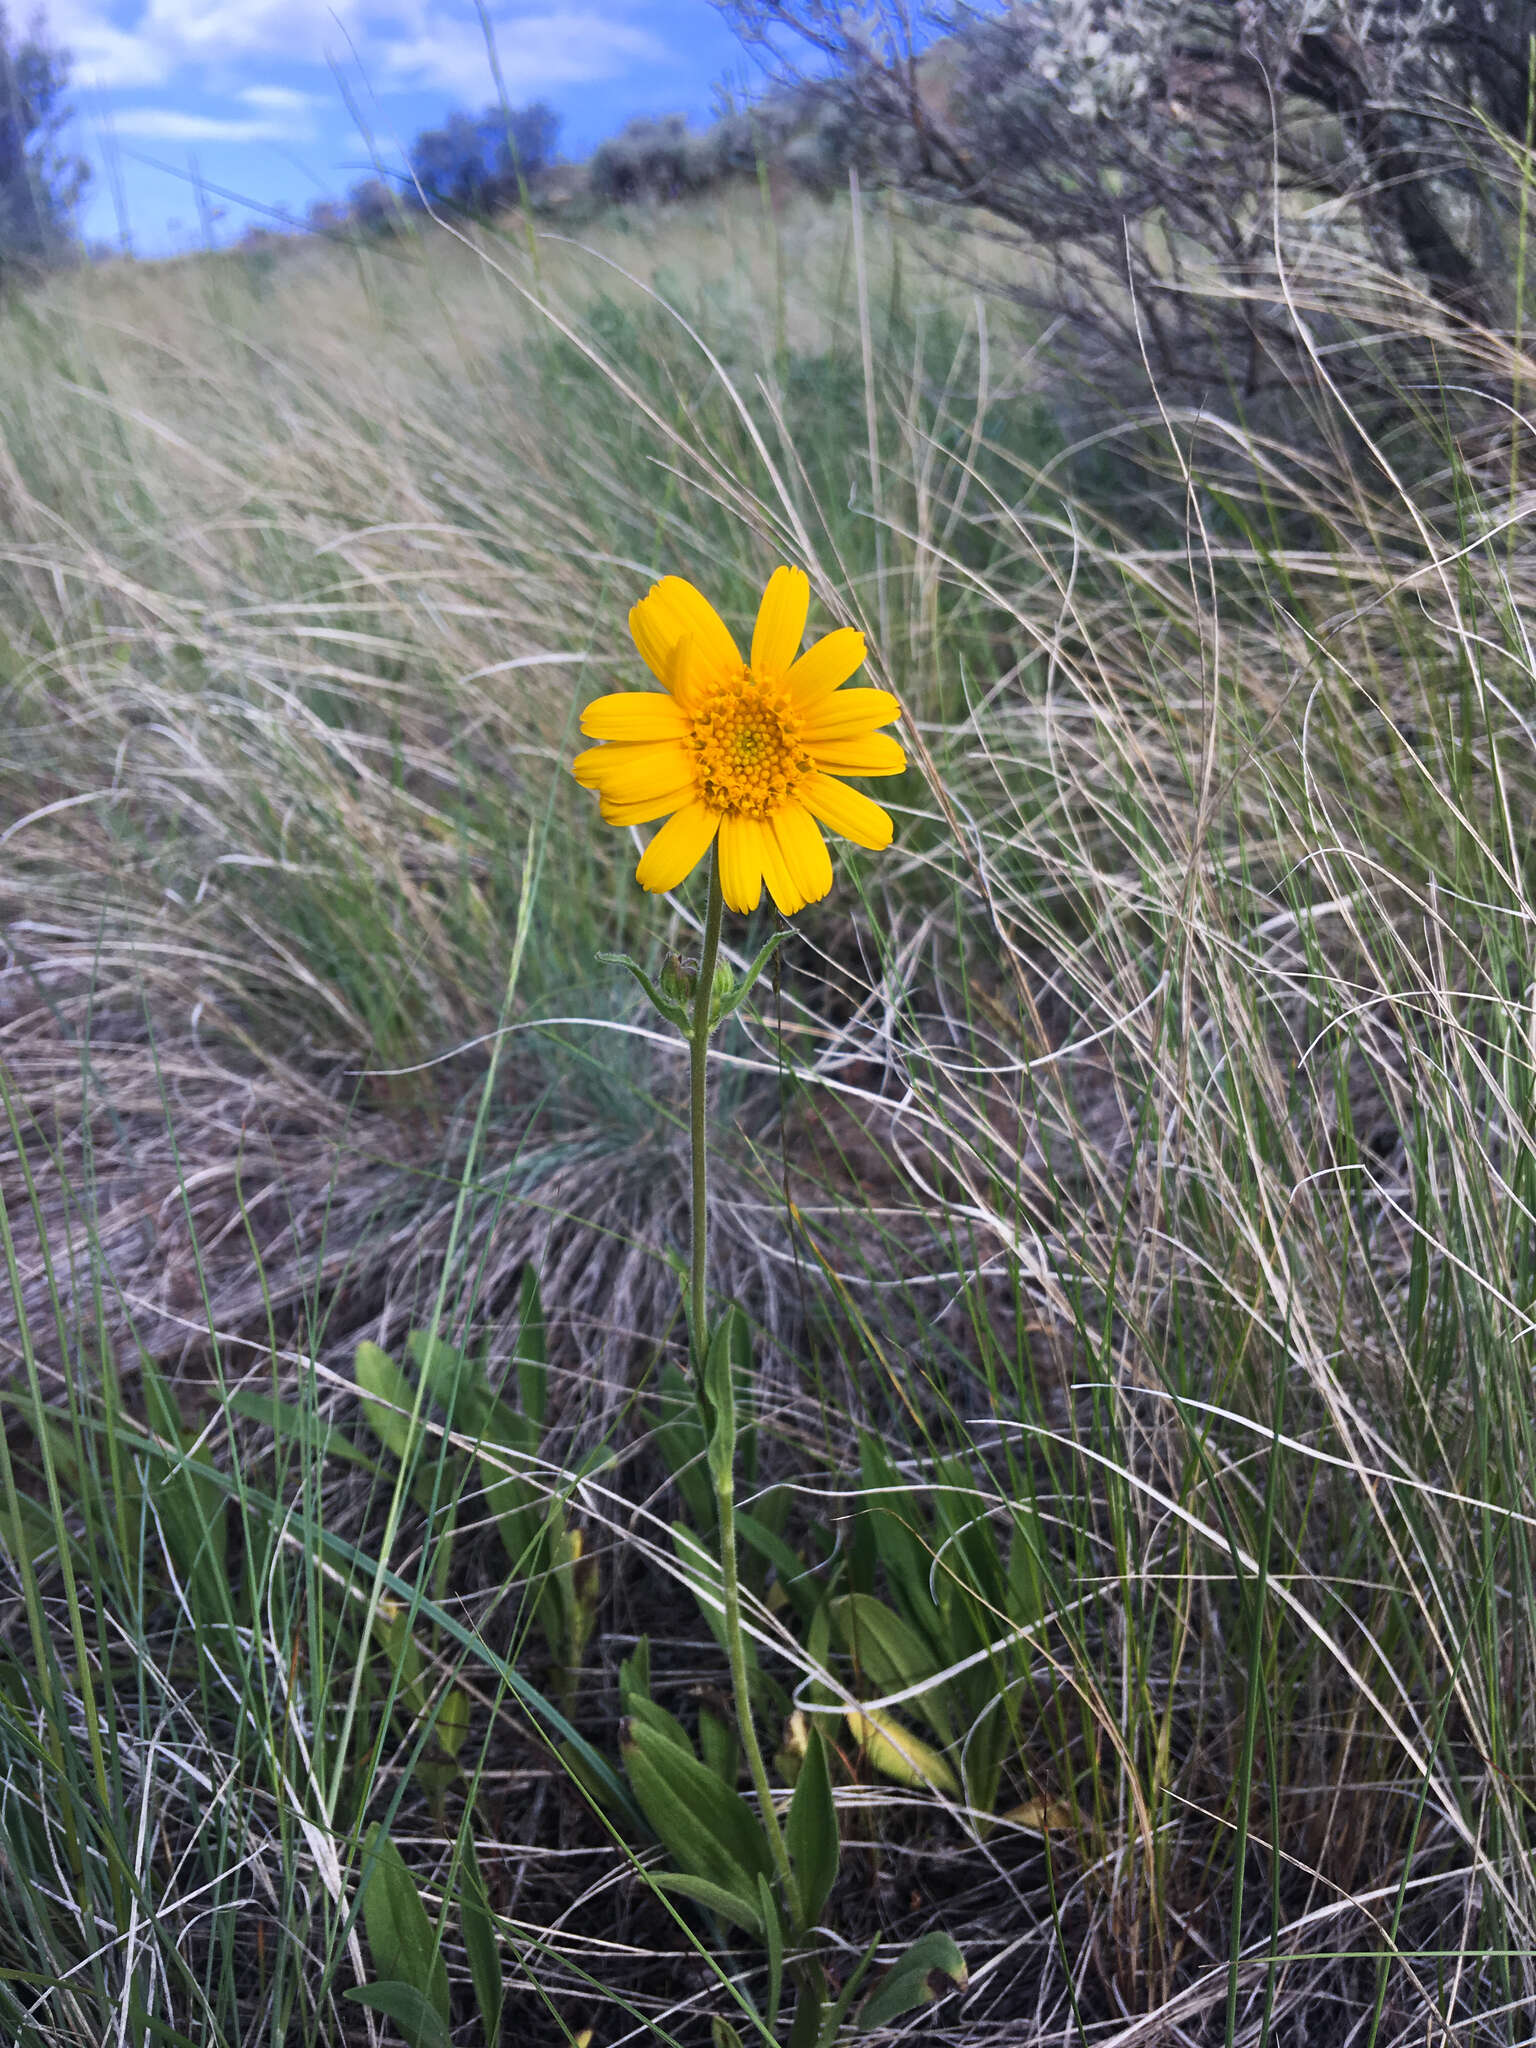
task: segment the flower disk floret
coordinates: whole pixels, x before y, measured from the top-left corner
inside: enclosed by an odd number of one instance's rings
[[[801,721],[786,693],[744,668],[712,690],[687,742],[697,756],[698,785],[706,802],[720,812],[762,817],[794,800],[816,764],[801,738]]]

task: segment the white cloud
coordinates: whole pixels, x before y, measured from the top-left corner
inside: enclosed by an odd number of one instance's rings
[[[241,89],[235,96],[243,103],[263,112],[276,115],[304,116],[317,107],[327,103],[325,95],[288,87],[259,85]]]
[[[490,96],[491,73],[479,20],[470,0],[135,0],[130,22],[112,0],[51,0],[49,18],[56,40],[74,55],[79,83],[108,90],[188,85],[222,68],[266,58],[315,66],[354,54],[379,90],[431,86],[473,103]],[[568,11],[555,7],[540,13],[509,13],[504,4],[492,15],[502,71],[509,91],[524,94],[616,76],[635,64],[666,59],[665,43],[642,27],[578,3]],[[261,116],[294,117],[315,99],[288,87],[255,85],[234,95]],[[131,134],[151,132],[118,116],[118,125]]]
[[[415,24],[420,10],[413,0],[403,0],[400,7],[369,5],[366,0],[148,0],[134,9],[131,24],[125,26],[107,0],[50,0],[47,17],[55,40],[74,55],[77,78],[85,84],[111,90],[163,85],[186,67],[264,56],[322,64],[332,52],[345,51],[348,35],[362,48],[369,42],[369,21]]]
[[[167,108],[146,107],[121,110],[112,119],[117,134],[138,138],[187,143],[200,142],[249,143],[258,142],[290,142],[308,139],[313,131],[308,126],[273,118],[230,118],[189,113]]]
[[[665,59],[666,46],[647,31],[591,11],[503,17],[495,21],[497,52],[507,90],[513,97],[558,86],[588,82],[622,73],[631,63]],[[478,22],[434,9],[419,34],[384,40],[378,49],[384,83],[436,86],[468,100],[489,96],[491,78],[485,42]]]
[[[75,57],[75,76],[84,84],[109,89],[153,87],[164,83],[175,61],[143,34],[116,26],[86,0],[53,0],[46,17],[52,38]]]
[[[399,11],[391,6],[368,6],[365,0],[149,0],[139,19],[138,32],[187,61],[203,59],[218,62],[252,54],[281,54],[291,59],[323,61],[328,51],[343,46],[346,34],[359,37],[366,32],[368,16],[388,18]]]

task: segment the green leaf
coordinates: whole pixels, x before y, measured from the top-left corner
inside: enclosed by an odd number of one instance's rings
[[[786,1543],[780,1535],[750,1512],[738,1508],[736,1518],[738,1535],[746,1552],[770,1565],[777,1574],[777,1585],[802,1624],[807,1624],[818,1606],[824,1601],[825,1591],[821,1579],[809,1570],[804,1559]],[[766,1574],[759,1569],[752,1574],[757,1590],[766,1591]]]
[[[781,1581],[788,1591],[794,1582],[804,1577],[806,1570],[805,1562],[779,1535],[747,1510],[738,1509],[736,1517],[737,1532],[741,1540],[778,1571]]]
[[[227,1563],[228,1535],[227,1500],[220,1478],[185,1455],[191,1433],[185,1429],[174,1393],[147,1356],[142,1360],[142,1378],[149,1424],[164,1445],[165,1475],[156,1490],[156,1506],[174,1565],[184,1585],[194,1616],[201,1625],[232,1619]]]
[[[820,1672],[827,1672],[830,1654],[831,1622],[827,1603],[820,1603],[813,1614],[806,1633],[806,1653],[811,1667]],[[811,1679],[806,1692],[807,1706],[832,1706],[838,1704],[839,1692],[819,1679]]]
[[[757,1881],[762,1921],[762,1936],[767,1954],[769,1975],[768,1992],[768,2024],[771,2031],[776,2027],[783,1989],[784,1931],[782,1917],[767,1878],[760,1874]]]
[[[845,1980],[836,2001],[829,2010],[820,2009],[812,2003],[797,2007],[794,2026],[791,2033],[790,2048],[801,2048],[802,2038],[808,2048],[831,2048],[840,2038],[843,2025],[873,1960],[879,1940],[878,1933],[871,1941]],[[806,2014],[808,2024],[805,2035],[801,2034],[801,2012]]]
[[[664,995],[650,975],[628,955],[609,952],[600,952],[595,956],[601,963],[621,966],[629,972],[658,1013],[688,1036],[692,1035],[692,1018],[687,1006]]]
[[[716,2015],[711,2018],[711,2048],[743,2048],[741,2037],[737,2029],[721,2016]]]
[[[744,1891],[687,1873],[647,1871],[647,1879],[657,1890],[687,1898],[719,1917],[741,1927],[761,1940],[764,1932],[759,1905]]]
[[[717,1512],[711,1484],[704,1464],[707,1441],[692,1388],[675,1364],[668,1362],[661,1375],[656,1413],[652,1421],[652,1437],[678,1488],[694,1525],[708,1534],[714,1533]]]
[[[694,1753],[693,1745],[682,1723],[665,1708],[647,1698],[636,1697],[629,1703],[628,1712],[634,1723],[651,1729],[691,1757]]]
[[[601,1589],[597,1559],[586,1554],[583,1531],[565,1526],[563,1512],[557,1503],[551,1506],[551,1576],[548,1584],[553,1597],[542,1604],[541,1611],[556,1661],[573,1673],[580,1665],[595,1628]],[[551,1634],[550,1622],[557,1624]]]
[[[621,1709],[626,1714],[633,1713],[635,1700],[649,1701],[651,1684],[650,1671],[650,1648],[648,1636],[642,1635],[637,1640],[632,1651],[619,1665],[618,1680]]]
[[[461,1775],[459,1767],[456,1763],[424,1753],[417,1753],[412,1766],[412,1778],[433,1801],[440,1802],[443,1795],[457,1782]]]
[[[940,1668],[928,1640],[891,1608],[871,1594],[846,1594],[830,1603],[832,1618],[842,1641],[868,1685],[881,1697],[902,1692],[935,1676]],[[928,1721],[941,1743],[948,1744],[953,1740],[953,1727],[941,1686],[928,1686],[909,1703]]]
[[[568,1742],[557,1745],[556,1753],[566,1774],[590,1799],[594,1805],[606,1812],[613,1813],[619,1811],[615,1797],[616,1783],[601,1775],[591,1753],[584,1754]],[[638,1814],[632,1807],[627,1819],[627,1825],[638,1825]]]
[[[1016,1522],[1007,1565],[1007,1611],[1011,1620],[1020,1626],[1030,1626],[1046,1613],[1048,1606],[1040,1563],[1032,1533],[1021,1522]],[[1020,1516],[1027,1511],[1018,1509]]]
[[[548,1383],[546,1326],[537,1276],[533,1266],[525,1267],[520,1285],[519,1327],[516,1350],[516,1367],[520,1399],[524,1413],[536,1428],[542,1430],[547,1411]]]
[[[933,1498],[936,1523],[945,1539],[944,1556],[933,1578],[939,1593],[956,1578],[968,1586],[993,1614],[1002,1612],[1006,1595],[1005,1578],[997,1531],[989,1501],[976,1490],[973,1476],[962,1459],[943,1459],[936,1468]]]
[[[936,1560],[932,1568],[933,1599],[939,1611],[947,1659],[956,1662],[985,1648],[998,1632],[997,1621],[1006,1612],[1007,1590],[999,1539],[988,1501],[977,1492],[970,1470],[961,1459],[943,1459],[935,1466],[932,1498]],[[990,1692],[996,1673],[976,1666],[972,1673],[972,1686]]]
[[[703,1372],[703,1391],[709,1430],[706,1459],[717,1482],[734,1474],[736,1451],[736,1360],[746,1341],[746,1320],[739,1307],[731,1303],[711,1334]]]
[[[416,1407],[416,1388],[386,1352],[366,1339],[357,1346],[354,1364],[354,1377],[365,1398],[361,1401],[365,1419],[387,1449],[404,1464],[410,1457],[421,1436],[419,1420],[413,1429],[411,1417]]]
[[[516,1574],[532,1578],[543,1568],[546,1500],[534,1483],[515,1468],[532,1448],[526,1439],[532,1425],[497,1401],[485,1417],[482,1429],[479,1471],[487,1509],[496,1521],[503,1547]]]
[[[468,1696],[459,1686],[449,1685],[443,1695],[438,1708],[434,1731],[435,1742],[447,1757],[456,1759],[468,1732],[470,1710]]]
[[[448,1417],[453,1428],[469,1435],[481,1434],[492,1398],[480,1362],[439,1336],[428,1345],[426,1331],[414,1329],[407,1336],[407,1349],[430,1393]]]
[[[837,1875],[840,1851],[840,1836],[824,1741],[819,1729],[812,1726],[790,1806],[786,1825],[787,1843],[796,1882],[801,1932],[815,1925],[825,1905]]]
[[[231,1411],[272,1431],[277,1438],[299,1442],[319,1456],[338,1459],[375,1470],[375,1461],[351,1442],[342,1431],[324,1422],[314,1411],[271,1395],[258,1393],[248,1389],[235,1389],[228,1396],[228,1405]]]
[[[918,1938],[890,1969],[861,2006],[856,2025],[863,2032],[886,2024],[923,2005],[931,2004],[951,1988],[964,1990],[969,1983],[965,1961],[954,1941],[946,1934],[935,1930]]]
[[[729,1657],[730,1649],[726,1636],[723,1608],[723,1584],[719,1559],[707,1548],[686,1524],[674,1523],[671,1531],[676,1555],[683,1566],[703,1617],[724,1653]],[[749,1670],[756,1670],[758,1661],[755,1641],[747,1635],[743,1646]]]
[[[412,1716],[422,1712],[427,1702],[427,1694],[424,1682],[424,1660],[411,1628],[407,1604],[391,1599],[380,1599],[374,1618],[374,1634],[389,1660],[396,1677],[399,1697]]]
[[[892,1595],[911,1623],[930,1635],[936,1652],[944,1648],[937,1636],[938,1616],[929,1582],[933,1556],[914,1528],[915,1512],[911,1486],[902,1479],[881,1441],[866,1433],[860,1443],[860,1479],[864,1510],[880,1561],[884,1566]]]
[[[362,1909],[370,1956],[385,1980],[401,1982],[415,1990],[445,2024],[450,2016],[449,1988],[446,1967],[431,1923],[415,1883],[401,1853],[377,1823],[369,1831],[364,1844]]]
[[[243,1504],[272,1523],[278,1520],[352,1578],[377,1574],[388,1596],[405,1601],[418,1599],[420,1618],[488,1671],[578,1759],[585,1781],[601,1788],[601,1801],[624,1815],[628,1824],[639,1825],[639,1811],[620,1775],[556,1705],[457,1613],[428,1598],[418,1598],[419,1589],[363,1548],[341,1536],[322,1519],[309,1516],[301,1506],[266,1495],[246,1474],[237,1483]],[[236,1496],[237,1481],[230,1473],[209,1467],[209,1482],[221,1488],[226,1501]],[[145,1456],[158,1456],[154,1446],[144,1445]]]
[[[967,1804],[980,1813],[991,1814],[998,1799],[1003,1765],[1015,1747],[1014,1732],[1009,1716],[1009,1701],[1001,1694],[995,1693],[973,1721],[960,1747],[959,1757]]]
[[[640,1720],[629,1721],[621,1748],[628,1777],[644,1815],[681,1870],[718,1884],[740,1896],[754,1893],[756,1874],[771,1875],[771,1856],[757,1819],[741,1796],[723,1784],[707,1766]]]
[[[451,2036],[445,2020],[422,1994],[410,1984],[401,1980],[385,1980],[346,1990],[344,1996],[350,2001],[381,2013],[393,2021],[409,2048],[452,2048]]]
[[[505,1990],[494,1922],[473,1839],[466,1818],[461,1856],[460,1925],[487,2048],[497,2048],[500,2039]]]
[[[729,1346],[732,1377],[737,1467],[744,1485],[755,1484],[757,1465],[757,1434],[750,1403],[746,1403],[747,1419],[743,1420],[742,1390],[753,1386],[753,1344],[751,1327],[744,1313],[735,1308],[731,1316]]]
[[[779,948],[791,935],[790,931],[780,930],[773,934],[744,972],[740,980],[718,998],[712,999],[710,1007],[710,1025],[711,1031],[736,1011],[747,998],[764,968]]]
[[[148,1422],[155,1434],[172,1444],[180,1444],[185,1425],[174,1392],[147,1355],[142,1361],[142,1383]]]
[[[134,2038],[146,2043],[152,2042],[168,2044],[168,2048],[202,2048],[202,2045],[157,2016],[146,2011],[138,1998],[131,1998],[129,2006],[130,2026],[144,2030]],[[23,2039],[35,2048],[42,2048],[42,2037],[34,2034]]]
[[[716,1714],[707,1706],[701,1706],[699,1716],[699,1749],[705,1763],[725,1785],[736,1786],[739,1764],[739,1746],[737,1732],[733,1723]]]
[[[13,1520],[8,1511],[0,1515],[0,1550],[10,1555],[15,1562],[37,1567],[46,1558],[58,1556],[58,1534],[51,1514],[26,1495],[18,1492],[12,1500],[18,1520]]]

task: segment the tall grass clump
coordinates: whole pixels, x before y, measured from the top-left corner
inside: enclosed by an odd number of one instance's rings
[[[865,207],[768,211],[743,194],[541,245],[440,236],[53,284],[0,329],[1,1194],[0,2014],[17,2042],[719,2041],[896,2035],[943,2041],[1518,2042],[1532,2023],[1532,1072],[1533,597],[1523,337],[1469,328],[1353,255],[1277,278],[1298,366],[1284,393],[1082,421],[1039,334]],[[599,954],[698,950],[705,889],[643,899],[627,835],[597,829],[566,769],[583,702],[638,683],[623,618],[658,575],[689,577],[741,632],[778,561],[807,570],[818,617],[865,633],[870,682],[902,699],[908,774],[884,785],[895,847],[847,858],[710,1050],[711,1286],[728,1319],[741,1631],[722,1628],[721,1507],[680,1304],[690,1180],[687,1050]],[[728,1836],[748,1782],[731,1684],[762,1735],[768,1799],[794,1838],[797,1915],[781,1927],[655,1795],[669,1770]],[[764,913],[725,942],[737,974],[774,930]]]

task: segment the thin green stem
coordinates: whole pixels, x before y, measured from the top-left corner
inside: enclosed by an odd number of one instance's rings
[[[719,1522],[725,1630],[739,1734],[783,1896],[785,1909],[798,1928],[800,1916],[788,1855],[753,1718],[741,1610],[735,1523],[733,1470],[723,1470],[717,1475],[715,1489]]]
[[[723,905],[717,848],[711,857],[709,893],[702,952],[698,969],[690,1045],[692,1174],[692,1260],[689,1311],[696,1374],[701,1376],[708,1348],[707,1281],[707,1064],[712,989],[718,955]]]
[[[692,1169],[692,1267],[690,1307],[696,1388],[702,1400],[711,1331],[707,1309],[707,1061],[714,977],[718,954],[723,904],[717,848],[711,860],[709,893],[702,952],[698,968],[690,1046]],[[742,1618],[735,1521],[733,1437],[730,1460],[717,1467],[714,1477],[720,1540],[725,1632],[738,1730],[788,1914],[798,1920],[789,1859],[753,1717]]]

